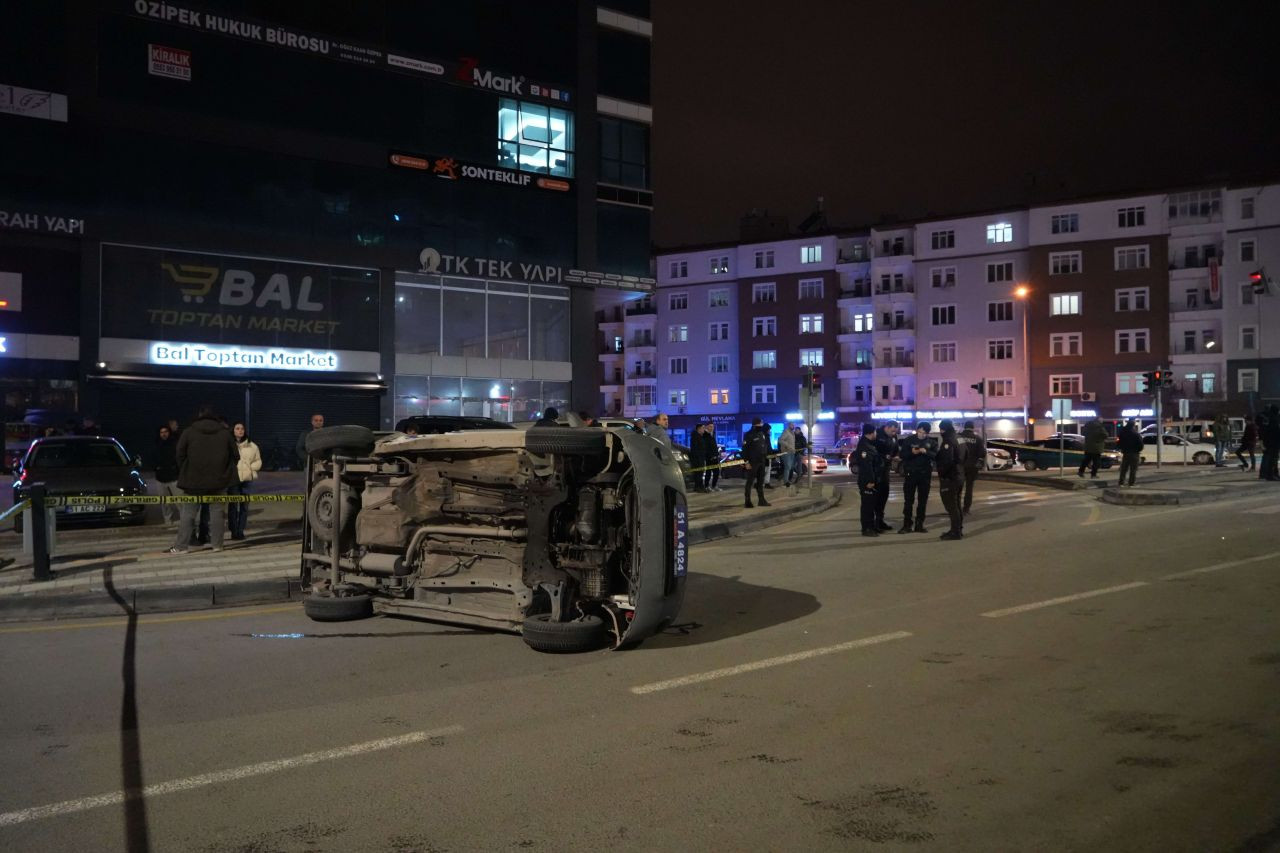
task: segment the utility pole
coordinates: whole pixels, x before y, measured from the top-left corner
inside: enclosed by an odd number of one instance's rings
[[[1156,448],[1156,466],[1159,470],[1162,465],[1162,452],[1164,433],[1164,428],[1162,412],[1163,384],[1164,371],[1162,365],[1155,370],[1154,397],[1154,407],[1157,425]]]
[[[982,437],[985,442],[987,436],[985,426],[985,414],[987,406],[987,390],[985,377],[969,387],[979,392],[981,400],[981,415],[980,420]]]

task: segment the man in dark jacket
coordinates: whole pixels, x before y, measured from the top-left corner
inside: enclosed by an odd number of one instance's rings
[[[1245,471],[1255,469],[1257,465],[1257,460],[1255,451],[1259,435],[1257,423],[1249,420],[1245,426],[1239,445],[1236,451],[1237,458],[1240,460],[1241,470]],[[1246,462],[1245,457],[1246,453],[1250,459]]]
[[[985,467],[986,453],[986,446],[985,439],[975,432],[975,425],[973,421],[967,421],[964,426],[964,430],[957,435],[957,442],[966,445],[966,461],[963,467],[964,485],[962,504],[962,513],[967,514],[970,510],[972,505],[974,484],[979,471]]]
[[[182,494],[177,486],[179,471],[176,455],[178,438],[167,424],[159,427],[153,462],[155,478],[158,485],[158,491],[162,497],[175,496]],[[180,514],[177,504],[165,503],[160,506],[165,525],[178,521]]]
[[[708,490],[704,487],[705,471],[701,470],[707,466],[704,456],[704,444],[703,439],[705,423],[698,423],[695,428],[690,438],[688,455],[690,468],[693,472],[693,487],[695,492],[704,492]]]
[[[770,506],[764,496],[763,487],[766,470],[769,464],[769,457],[772,451],[770,433],[760,417],[755,417],[752,422],[752,428],[743,437],[742,455],[747,465],[746,485],[744,491],[744,504],[746,508],[752,508],[751,491],[754,484],[760,506]]]
[[[704,425],[702,439],[704,464],[709,467],[703,475],[702,485],[705,491],[721,491],[718,483],[720,476],[720,449],[715,434],[715,425],[709,422]]]
[[[876,522],[876,515],[878,498],[877,487],[880,481],[884,462],[880,454],[876,438],[877,432],[874,424],[868,423],[863,425],[862,436],[853,454],[853,458],[856,462],[858,486],[861,501],[860,510],[861,531],[863,536],[873,537],[881,534]]]
[[[178,485],[185,495],[206,496],[223,495],[236,476],[239,454],[230,430],[219,420],[211,406],[201,406],[199,417],[183,432],[176,449],[176,457],[179,468]],[[169,550],[172,555],[188,552],[193,527],[199,514],[200,505],[183,503],[181,507],[179,527],[174,544]],[[210,511],[210,529],[212,550],[221,551],[226,528],[224,503],[212,503]]]
[[[903,494],[904,506],[904,521],[899,533],[904,534],[911,532],[922,533],[927,532],[924,526],[928,498],[931,484],[934,452],[928,440],[931,425],[927,422],[920,422],[913,434],[901,440],[899,444],[899,452],[904,480]],[[915,512],[913,525],[913,503]]]
[[[1260,479],[1273,480],[1280,480],[1280,471],[1277,470],[1280,459],[1280,407],[1273,405],[1266,410],[1266,422],[1260,426],[1260,436],[1264,445],[1264,451],[1259,470]]]
[[[538,427],[556,427],[560,426],[558,422],[559,414],[558,409],[549,406],[544,411],[541,418],[533,424]]]
[[[1091,469],[1091,478],[1097,478],[1102,456],[1108,435],[1100,420],[1095,417],[1084,426],[1084,455],[1078,471],[1078,476],[1082,478],[1087,467]]]
[[[949,419],[940,422],[941,439],[935,462],[938,471],[940,496],[950,519],[950,529],[939,538],[946,540],[957,540],[963,538],[963,512],[961,504],[960,493],[963,486],[963,471],[966,459],[967,446],[958,442],[953,424]]]
[[[885,522],[884,517],[890,490],[890,471],[893,459],[898,456],[898,439],[899,425],[894,421],[888,421],[876,433],[876,445],[882,461],[880,480],[877,484],[876,501],[876,528],[882,532],[889,531],[893,528]]]
[[[303,470],[307,470],[307,465],[308,455],[305,448],[306,439],[310,432],[323,428],[325,424],[324,414],[316,413],[312,415],[310,420],[311,428],[300,433],[295,444],[295,452],[298,459]]]
[[[1122,455],[1118,486],[1124,486],[1127,472],[1128,480],[1128,486],[1134,486],[1136,473],[1141,461],[1143,442],[1135,421],[1131,418],[1120,431],[1118,437],[1118,448]]]

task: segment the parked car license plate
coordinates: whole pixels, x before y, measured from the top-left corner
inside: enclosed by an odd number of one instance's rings
[[[70,514],[100,513],[105,511],[105,504],[81,504],[79,505],[73,505],[66,507],[66,511]]]

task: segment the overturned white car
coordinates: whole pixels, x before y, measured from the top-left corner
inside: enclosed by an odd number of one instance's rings
[[[680,610],[688,566],[686,499],[680,469],[668,450],[652,439],[631,431],[588,428],[478,429],[429,435],[375,434],[362,427],[339,426],[317,430],[307,437],[309,460],[302,561],[306,614],[317,621],[342,621],[384,613],[517,633],[533,648],[545,651],[573,651],[634,645],[668,625]]]

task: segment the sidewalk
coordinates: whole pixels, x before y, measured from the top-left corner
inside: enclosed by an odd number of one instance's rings
[[[982,471],[979,476],[980,480],[1071,490],[1106,489],[1117,485],[1119,466],[1100,470],[1098,479],[1077,477],[1076,466],[1069,466],[1064,470],[1056,469],[1025,471],[1018,468],[996,471]],[[1137,487],[1144,487],[1155,484],[1174,484],[1203,485],[1222,477],[1232,480],[1246,481],[1248,477],[1234,464],[1221,468],[1210,465],[1165,464],[1158,470],[1152,462],[1139,467],[1136,479]],[[1251,476],[1256,479],[1256,470]]]
[[[299,600],[301,504],[266,504],[250,516],[247,541],[228,541],[220,554],[198,548],[183,556],[166,555],[175,531],[156,523],[137,528],[97,528],[59,532],[52,563],[53,581],[33,582],[30,556],[21,553],[21,538],[8,531],[0,535],[0,558],[14,561],[0,568],[0,621],[123,615],[126,604],[141,614]],[[841,497],[833,486],[815,486],[811,491],[776,489],[767,492],[771,507],[745,509],[740,486],[729,480],[723,492],[689,495],[691,545],[745,533],[834,507]],[[278,475],[275,494],[300,489],[300,474]]]
[[[1248,497],[1256,494],[1273,493],[1280,501],[1280,485],[1258,479],[1257,471],[1241,472],[1238,465],[1233,464],[1222,469],[1204,465],[1200,471],[1184,471],[1181,476],[1165,475],[1144,478],[1140,470],[1135,487],[1120,487],[1110,484],[1102,491],[1099,499],[1106,503],[1123,506],[1149,506],[1190,505],[1237,497]]]

